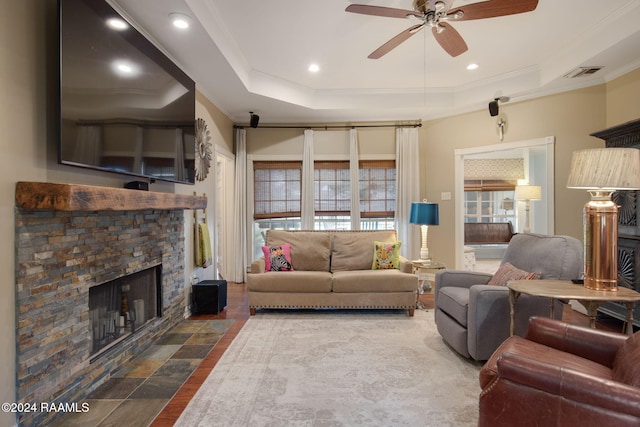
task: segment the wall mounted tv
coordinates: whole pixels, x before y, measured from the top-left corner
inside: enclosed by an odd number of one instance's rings
[[[59,0],[60,92],[60,122],[59,163],[119,173],[156,180],[193,184],[195,161],[195,83],[183,71],[122,17],[105,0]]]

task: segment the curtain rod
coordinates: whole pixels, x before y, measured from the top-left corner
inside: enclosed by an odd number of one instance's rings
[[[328,125],[320,126],[322,125],[312,126],[284,125],[263,125],[257,126],[257,128],[284,129],[322,129],[326,130],[331,129],[341,129],[364,128],[382,128],[393,127],[397,128],[412,127],[421,127],[423,123],[416,123],[414,124],[396,124],[374,125]],[[234,129],[243,129],[249,127],[244,125],[234,125]]]

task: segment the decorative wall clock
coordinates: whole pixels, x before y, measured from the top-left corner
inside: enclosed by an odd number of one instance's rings
[[[210,140],[211,140],[210,132],[207,127],[206,122],[201,118],[197,118],[195,125],[195,178],[199,181],[204,181],[208,174],[212,160],[212,152]]]

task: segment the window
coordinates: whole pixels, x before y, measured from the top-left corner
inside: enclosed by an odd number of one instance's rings
[[[254,225],[255,257],[262,256],[261,247],[264,243],[263,232],[268,229],[301,229],[301,188],[302,162],[257,161],[253,163],[254,173]],[[350,214],[351,210],[350,165],[349,161],[316,161],[314,165],[314,194],[315,230],[346,230],[351,228]],[[360,229],[392,229],[396,226],[394,222],[396,198],[396,172],[394,159],[385,161],[359,161]]]
[[[359,161],[359,183],[361,218],[394,218],[396,205],[396,175],[395,160],[388,161]]]
[[[396,173],[394,160],[386,161],[359,161],[359,188],[361,229],[394,229],[394,224],[396,193]],[[315,219],[316,229],[350,229],[350,173],[348,161],[333,161],[331,162],[315,162]]]
[[[488,180],[465,180],[465,190],[464,197],[465,205],[464,222],[511,222],[516,225],[516,216],[514,196],[516,181]]]
[[[316,161],[314,164],[314,196],[315,228],[320,230],[343,229],[350,229],[351,195],[349,161]]]
[[[300,217],[301,205],[301,184],[302,162],[254,162],[254,219]]]

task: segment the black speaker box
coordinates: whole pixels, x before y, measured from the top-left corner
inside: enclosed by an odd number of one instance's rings
[[[148,182],[140,181],[132,181],[125,184],[125,188],[146,191],[150,190],[149,189],[149,184]]]
[[[259,116],[255,114],[251,114],[250,119],[250,126],[253,128],[257,128],[258,126],[259,120]]]
[[[489,107],[490,116],[492,116],[493,117],[498,115],[499,111],[499,104],[497,100],[495,100],[490,102],[488,107]]]
[[[227,304],[227,284],[226,280],[203,280],[192,286],[192,314],[217,314],[224,310]]]

